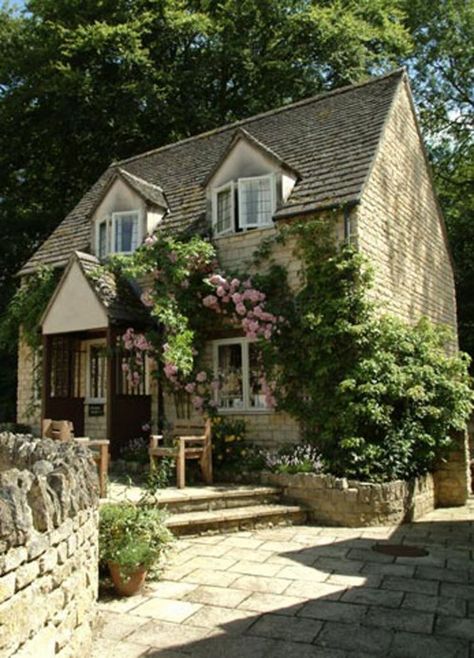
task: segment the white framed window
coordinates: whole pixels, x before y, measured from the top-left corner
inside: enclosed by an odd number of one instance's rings
[[[215,235],[221,235],[235,231],[235,215],[234,184],[232,182],[213,190],[213,227]]]
[[[112,249],[113,253],[131,254],[137,249],[141,242],[143,237],[142,233],[140,211],[123,211],[112,213]]]
[[[238,183],[239,217],[239,225],[243,230],[270,225],[273,223],[272,217],[275,210],[276,204],[275,178],[273,174],[269,175],[249,178],[239,178]]]
[[[261,383],[263,372],[262,366],[260,362],[258,349],[255,343],[245,338],[234,338],[213,341],[213,354],[214,376],[219,383],[219,388],[216,394],[219,411],[243,412],[268,411]]]
[[[87,374],[86,397],[88,403],[105,403],[106,399],[107,358],[106,353],[106,347],[104,341],[98,342],[89,342],[87,348]]]
[[[95,227],[95,238],[96,254],[99,260],[103,260],[107,255],[112,253],[131,254],[139,247],[143,239],[143,225],[141,212],[138,209],[133,211],[125,211],[115,212],[107,216],[96,222]]]

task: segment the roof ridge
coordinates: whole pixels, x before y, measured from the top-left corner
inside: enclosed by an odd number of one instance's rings
[[[359,83],[351,84],[314,95],[310,97],[271,109],[231,123],[173,142],[164,145],[122,160],[116,161],[111,163],[110,168],[120,168],[120,166],[149,156],[162,151],[193,141],[204,138],[244,125],[249,122],[262,118],[290,110],[296,107],[302,106],[325,99],[331,96],[342,94],[361,87],[377,83],[383,80],[391,77],[402,76],[406,74],[406,67],[400,67],[380,76],[374,77]]]

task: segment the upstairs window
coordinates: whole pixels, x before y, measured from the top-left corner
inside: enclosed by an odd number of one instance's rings
[[[272,225],[272,217],[276,207],[276,183],[274,174],[249,178],[242,178],[214,190],[213,195],[213,226],[215,235],[224,235],[229,233],[263,227]]]
[[[113,251],[116,253],[129,254],[134,252],[138,247],[141,241],[142,237],[140,229],[140,215],[138,211],[117,212],[112,214],[113,234]]]
[[[272,223],[272,217],[274,209],[273,180],[273,176],[264,176],[255,178],[243,178],[238,180],[239,202],[239,222],[242,229],[253,228],[269,225]]]
[[[234,230],[234,187],[233,182],[222,187],[216,189],[214,193],[213,204],[213,218],[214,232],[219,235],[235,231]]]
[[[144,237],[142,217],[140,211],[130,211],[116,212],[97,222],[96,227],[96,255],[101,260],[111,253],[130,254],[134,252],[140,245]]]

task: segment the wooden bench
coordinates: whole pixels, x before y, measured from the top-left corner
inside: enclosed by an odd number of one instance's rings
[[[105,439],[91,439],[87,437],[75,437],[73,423],[67,420],[60,420],[44,419],[42,423],[42,437],[63,441],[73,441],[89,448],[98,467],[99,481],[99,492],[101,498],[105,498],[107,493],[107,483],[109,459],[109,447],[110,441]]]
[[[156,459],[167,457],[174,459],[176,463],[176,482],[178,488],[185,488],[185,472],[186,460],[198,460],[203,478],[206,484],[212,484],[213,480],[212,469],[212,434],[211,420],[207,419],[204,426],[187,423],[176,423],[173,428],[172,435],[173,445],[165,446],[162,435],[151,435],[149,449],[150,467],[152,471],[156,468]]]

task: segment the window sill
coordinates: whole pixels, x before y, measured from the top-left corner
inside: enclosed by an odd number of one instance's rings
[[[220,415],[267,415],[275,413],[275,409],[252,409],[244,408],[238,409],[218,408],[216,412]]]
[[[85,404],[90,405],[101,404],[105,404],[106,402],[106,398],[86,398],[84,402]]]
[[[275,224],[273,223],[268,225],[260,227],[251,228],[237,232],[229,232],[212,236],[212,240],[217,241],[232,238],[243,237],[249,234],[256,234],[266,232],[272,229],[275,229]]]

